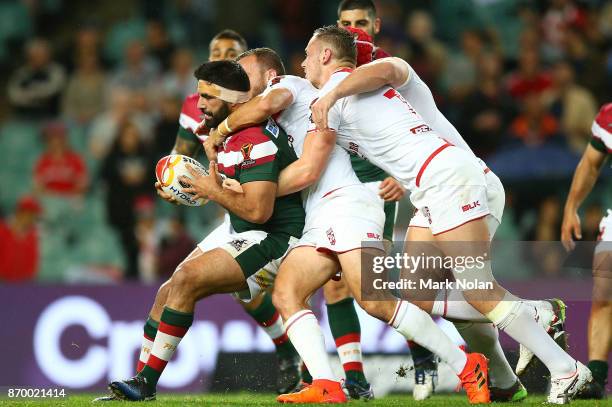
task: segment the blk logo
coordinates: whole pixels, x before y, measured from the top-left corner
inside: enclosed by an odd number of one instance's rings
[[[478,201],[474,201],[473,203],[467,204],[462,206],[462,211],[465,212],[469,211],[478,207],[480,207],[480,202]]]

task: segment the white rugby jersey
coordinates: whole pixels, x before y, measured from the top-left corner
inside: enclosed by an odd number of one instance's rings
[[[428,125],[442,138],[454,145],[467,151],[475,156],[475,155],[467,143],[456,129],[437,108],[433,95],[430,89],[421,79],[410,65],[406,62],[402,60],[408,66],[409,72],[409,76],[405,83],[398,87],[396,89],[421,116]]]
[[[291,105],[274,117],[276,121],[286,132],[298,157],[302,154],[310,116],[310,105],[317,96],[318,91],[308,80],[292,75],[274,77],[269,83],[264,95],[272,89],[284,88],[290,91],[293,97],[293,101]],[[331,154],[326,168],[318,181],[303,192],[304,205],[307,213],[325,195],[340,188],[357,184],[361,184],[352,167],[348,153],[336,144]]]
[[[422,171],[436,154],[450,144],[441,138],[423,119],[409,103],[392,87],[386,86],[372,92],[350,96],[339,100],[330,110],[328,119],[329,127],[337,131],[337,143],[347,150],[359,155],[398,179],[409,191],[419,187]],[[320,91],[320,96],[325,95],[350,73],[351,69],[341,69],[334,73]],[[315,125],[310,122],[309,131],[315,131]]]

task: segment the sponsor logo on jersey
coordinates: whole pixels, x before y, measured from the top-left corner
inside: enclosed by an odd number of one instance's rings
[[[410,129],[410,132],[413,134],[417,134],[427,132],[433,131],[432,130],[429,126],[425,124],[420,124],[422,125],[419,125]]]
[[[359,150],[359,145],[353,142],[349,142],[349,151],[353,154],[358,154]]]
[[[332,228],[329,228],[326,233],[327,235],[328,240],[329,240],[331,245],[335,245],[336,244],[336,240],[335,235]]]
[[[242,146],[240,150],[243,157],[243,161],[241,163],[241,168],[248,168],[255,164],[255,160],[251,159],[250,155],[252,151],[253,147],[253,143],[249,143],[242,145]]]
[[[244,239],[236,239],[228,243],[238,252],[240,252],[243,248],[245,246],[248,244],[248,240]]]
[[[462,206],[461,208],[463,212],[466,212],[476,208],[480,206],[480,202],[478,201],[474,201],[474,202]]]
[[[268,121],[265,130],[271,134],[274,138],[277,138],[279,134],[279,128],[277,124],[271,119],[268,119]]]

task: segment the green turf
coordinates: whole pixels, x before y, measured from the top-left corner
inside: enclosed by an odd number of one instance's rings
[[[157,402],[146,403],[145,405],[179,406],[189,405],[208,406],[277,406],[274,395],[243,393],[229,393],[227,394],[202,394],[180,395],[159,395]],[[410,395],[395,395],[367,402],[361,402],[351,401],[350,406],[360,405],[370,407],[383,406],[395,407],[411,405],[416,405],[420,407],[456,406],[469,405],[463,395],[437,395],[428,400],[420,402],[414,402]],[[14,400],[0,399],[0,406],[29,406],[48,405],[69,406],[92,405],[91,400],[100,395],[90,394],[80,394],[71,396],[64,399]],[[571,406],[612,406],[612,400],[605,401],[573,401]],[[542,406],[544,396],[530,396],[526,401],[522,402],[519,406]],[[94,405],[125,406],[127,402],[108,402],[92,404]]]

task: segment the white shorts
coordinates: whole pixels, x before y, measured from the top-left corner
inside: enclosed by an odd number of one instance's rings
[[[501,220],[505,203],[505,193],[502,185],[498,177],[490,171],[486,171],[486,167],[482,161],[475,158],[467,152],[456,147],[452,146],[445,149],[436,156],[424,170],[419,186],[413,191],[410,197],[416,211],[408,226],[429,228],[434,235],[446,232],[473,220],[486,217],[491,239]]]
[[[599,227],[598,243],[595,248],[595,254],[600,253],[598,252],[612,251],[612,209],[607,209],[607,215],[604,216],[600,222]]]
[[[250,266],[249,257],[255,257],[249,255],[248,250],[257,252],[259,244],[270,235],[263,231],[249,231],[239,233],[233,230],[228,214],[226,215],[222,224],[215,229],[197,245],[204,252],[219,248],[223,249],[239,262],[245,275],[250,274],[246,279],[248,289],[235,293],[234,296],[246,302],[250,301],[261,292],[270,289],[273,285],[281,263],[293,246],[298,242],[298,238],[290,237],[286,248],[279,257],[271,260],[263,266],[249,269]]]
[[[363,185],[353,185],[338,189],[323,197],[318,204],[312,207],[306,215],[306,221],[302,237],[295,247],[304,246],[312,246],[319,250],[340,253],[364,247],[372,247],[384,250],[383,241],[383,231],[385,219],[384,209],[384,203],[378,196]]]

